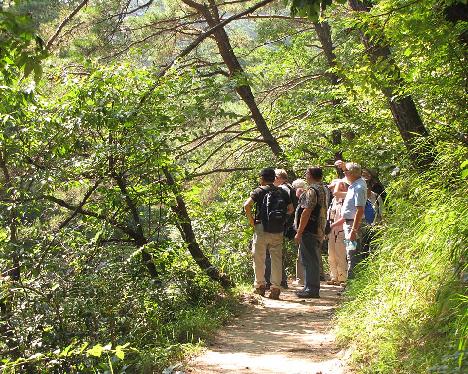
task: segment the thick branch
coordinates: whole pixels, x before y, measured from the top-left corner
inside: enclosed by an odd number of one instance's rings
[[[198,177],[204,176],[216,173],[228,173],[236,171],[244,171],[251,170],[254,168],[246,167],[239,167],[237,168],[221,168],[208,171],[199,173],[196,173],[188,175],[187,179],[192,179]]]
[[[46,45],[46,49],[49,51],[52,45],[59,35],[61,31],[72,19],[88,2],[90,0],[83,0],[65,19],[61,22],[54,34],[48,41]]]
[[[133,230],[121,224],[117,221],[111,218],[101,214],[87,210],[83,209],[83,207],[73,205],[65,201],[54,196],[48,195],[42,195],[41,197],[69,210],[79,213],[83,215],[99,219],[99,220],[104,221],[119,229],[123,232],[130,236],[130,237],[135,238],[136,234]]]
[[[207,30],[201,34],[191,43],[185,48],[175,57],[161,69],[157,75],[157,78],[160,78],[164,76],[174,64],[177,60],[187,55],[194,49],[204,40],[211,35],[231,22],[244,16],[274,1],[275,0],[264,0],[248,8],[244,11],[227,18],[221,22],[211,27]],[[144,103],[157,86],[158,81],[148,92],[144,94],[140,100],[139,107]]]

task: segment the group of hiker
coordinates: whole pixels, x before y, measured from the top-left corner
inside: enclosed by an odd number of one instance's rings
[[[323,168],[316,166],[307,168],[303,179],[296,179],[290,185],[287,173],[284,169],[263,168],[259,175],[259,185],[244,203],[244,209],[250,225],[254,228],[252,248],[255,279],[254,283],[255,293],[265,297],[266,290],[270,290],[269,298],[278,300],[282,289],[288,287],[284,258],[287,251],[283,248],[284,238],[294,241],[298,247],[298,257],[296,263],[296,284],[304,286],[295,294],[301,298],[320,298],[320,281],[324,279],[321,250],[324,244],[328,242],[328,256],[330,275],[327,284],[345,286],[348,279],[352,278],[354,269],[357,263],[370,252],[374,225],[381,221],[383,201],[385,194],[384,188],[373,171],[369,169],[363,169],[356,163],[337,160],[334,165],[345,177],[333,180],[330,184],[323,183]]]

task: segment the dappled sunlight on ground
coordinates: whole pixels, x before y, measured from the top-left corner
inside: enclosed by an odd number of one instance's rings
[[[223,329],[211,343],[205,352],[188,364],[185,371],[189,373],[260,373],[314,374],[318,373],[327,374],[341,374],[346,372],[340,359],[340,353],[334,342],[334,337],[331,324],[331,319],[339,298],[337,293],[341,288],[323,285],[321,292],[321,299],[299,299],[293,294],[294,289],[283,291],[278,301],[262,298],[259,305],[250,306],[245,313]]]

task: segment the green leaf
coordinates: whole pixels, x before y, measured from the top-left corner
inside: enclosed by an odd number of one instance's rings
[[[115,349],[115,353],[116,357],[117,357],[121,360],[123,360],[125,356],[125,354],[122,346],[118,345]]]
[[[84,352],[84,350],[90,345],[88,344],[90,343],[86,342],[80,347],[79,352],[80,354]]]
[[[36,82],[36,83],[41,79],[43,71],[42,65],[40,63],[36,62],[35,62],[33,67],[34,71],[34,79]]]
[[[92,347],[92,348],[87,350],[87,355],[90,356],[100,357],[101,356],[104,349],[103,348],[101,344],[98,344]]]
[[[30,75],[34,68],[34,62],[30,61],[26,61],[24,68],[24,72],[26,78],[27,77]]]
[[[73,347],[73,344],[71,344],[67,346],[60,354],[60,356],[61,356],[65,357],[69,355],[70,351]]]

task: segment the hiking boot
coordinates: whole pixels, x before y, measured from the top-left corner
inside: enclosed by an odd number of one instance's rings
[[[266,286],[262,285],[257,288],[255,288],[254,293],[259,295],[263,297],[265,296],[265,287]]]
[[[280,290],[279,288],[272,288],[269,295],[269,298],[275,300],[279,300],[279,296],[281,291]]]
[[[328,285],[337,285],[337,281],[335,280],[330,280],[325,283]],[[339,281],[338,284],[339,286]]]
[[[319,292],[318,291],[300,290],[301,291],[297,291],[296,294],[299,298],[320,298]]]

